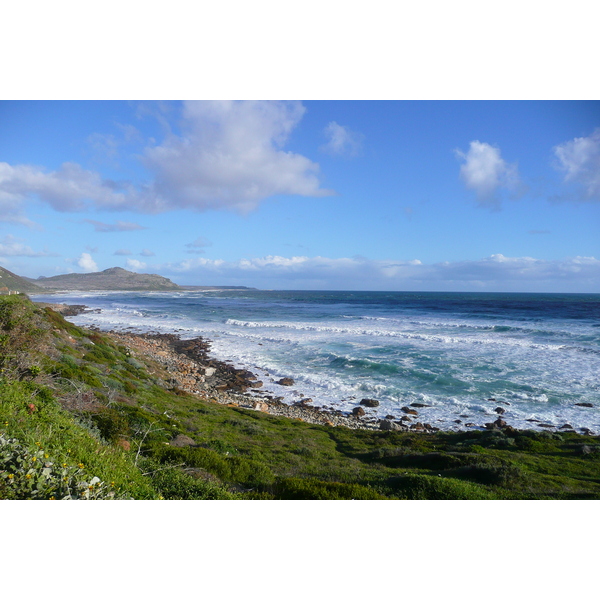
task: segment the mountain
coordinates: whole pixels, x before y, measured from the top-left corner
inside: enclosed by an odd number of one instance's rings
[[[163,291],[178,290],[182,288],[170,280],[155,274],[139,274],[117,267],[113,267],[100,272],[80,274],[74,273],[41,278],[36,280],[27,280],[49,291],[97,291],[101,290],[120,291]]]
[[[10,291],[14,291],[26,293],[39,293],[44,291],[40,286],[30,280],[19,276],[0,266],[0,293],[7,293]]]

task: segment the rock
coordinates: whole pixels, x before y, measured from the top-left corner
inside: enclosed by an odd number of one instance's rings
[[[594,405],[592,403],[586,402],[583,402],[579,403],[575,403],[574,406],[578,406],[592,408]]]
[[[430,407],[430,405],[428,405],[420,403],[415,402],[410,404],[411,407],[418,408]]]
[[[411,418],[409,416],[405,415],[400,418],[401,423],[402,422],[410,422],[411,420]]]
[[[541,423],[538,424],[539,427],[550,428],[555,428],[555,426],[551,424]]]
[[[263,386],[263,382],[261,381],[253,381],[249,383],[249,387],[254,388],[259,388]]]
[[[458,419],[454,421],[456,424],[462,424],[462,420]]]
[[[402,426],[394,422],[387,419],[384,419],[379,421],[379,427],[381,430],[388,431],[394,431],[401,430]]]
[[[573,427],[569,424],[565,423],[567,424],[562,425],[559,429],[573,429]]]
[[[278,384],[284,386],[290,386],[294,385],[294,381],[292,378],[286,377],[287,378],[283,378],[276,382]]]
[[[361,399],[360,404],[367,407],[371,407],[371,408],[379,406],[380,402],[378,400],[370,399]]]
[[[486,423],[484,426],[488,429],[500,429],[504,428],[508,426],[506,422],[500,418],[497,419],[497,420],[492,423]]]
[[[495,409],[494,407],[494,411],[500,415],[505,413],[506,411],[505,409],[500,407],[496,407]]]
[[[259,411],[264,412],[268,412],[269,407],[267,403],[258,401],[254,401],[256,402],[253,402],[253,409]]]
[[[418,415],[418,412],[415,410],[408,407],[402,407],[401,410],[403,412],[406,414],[414,415]]]
[[[206,368],[205,369],[205,377],[212,377],[216,372],[216,368],[212,367],[208,367]]]
[[[386,415],[385,419],[394,419],[394,416],[392,415]]]
[[[183,434],[179,434],[169,442],[171,446],[178,447],[197,446],[196,442],[190,437]]]
[[[365,412],[363,408],[359,406],[360,407],[356,407],[352,410],[352,414],[355,416],[360,417],[365,415]]]

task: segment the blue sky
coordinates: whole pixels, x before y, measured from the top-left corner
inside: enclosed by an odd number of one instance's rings
[[[138,272],[159,273],[183,285],[243,285],[271,289],[321,289],[600,292],[600,101],[335,101],[167,101],[0,101],[0,265],[28,277],[101,270],[117,265]]]

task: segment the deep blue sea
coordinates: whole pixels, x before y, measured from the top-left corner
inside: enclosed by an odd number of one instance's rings
[[[262,291],[131,293],[66,293],[53,296],[52,301],[86,305],[101,310],[68,319],[79,325],[137,332],[174,332],[185,338],[201,336],[212,340],[212,356],[252,370],[265,383],[264,389],[293,402],[302,394],[318,406],[328,405],[349,412],[364,398],[379,399],[379,408],[366,410],[374,416],[402,416],[401,408],[414,402],[430,405],[419,409],[420,419],[446,430],[465,429],[466,422],[481,426],[499,416],[492,410],[499,406],[507,410],[502,418],[515,427],[539,428],[537,421],[559,427],[566,424],[600,433],[600,294],[566,294]],[[291,389],[274,384],[280,377],[292,377],[296,383]],[[581,402],[594,404],[592,409],[575,405]],[[48,301],[47,295],[32,298]]]

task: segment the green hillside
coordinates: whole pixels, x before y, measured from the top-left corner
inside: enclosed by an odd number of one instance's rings
[[[21,277],[2,267],[0,267],[0,293],[8,293],[8,291],[14,291],[22,293],[39,293],[44,291],[40,286],[26,279]]]

